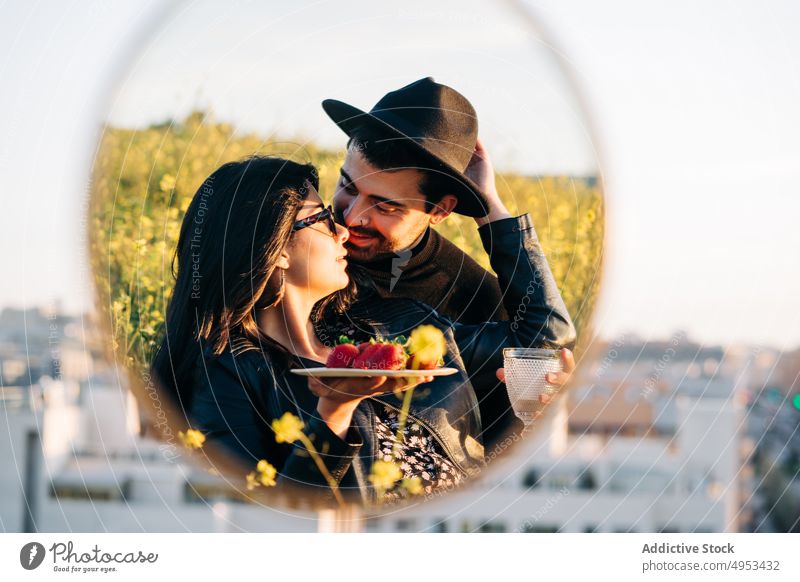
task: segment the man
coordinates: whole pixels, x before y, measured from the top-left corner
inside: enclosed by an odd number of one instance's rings
[[[497,278],[432,228],[454,212],[474,218],[488,255],[492,258],[492,240],[511,230],[533,230],[528,214],[513,218],[496,191],[493,166],[479,138],[476,112],[464,95],[427,77],[385,95],[368,113],[338,100],[326,99],[322,104],[325,111],[350,138],[333,201],[335,216],[349,229],[348,260],[363,267],[382,296],[412,298],[433,306],[438,312],[459,323],[472,324],[512,319],[514,315],[503,304],[503,292]],[[479,369],[471,373],[471,382],[484,388],[480,391],[495,406],[510,406],[505,389],[496,382],[504,379],[502,371]],[[549,296],[538,305],[516,306],[520,308],[555,311],[570,324],[555,343],[571,348],[576,337],[561,297]],[[571,352],[564,351],[565,373],[548,377],[549,382],[562,386],[574,366]],[[551,273],[545,261],[540,275],[552,283]],[[549,321],[544,315],[543,326]]]
[[[470,103],[456,91],[426,78],[388,94],[367,114],[338,101],[327,100],[322,103],[325,110],[349,136],[347,155],[341,169],[333,205],[338,219],[351,232],[347,245],[350,261],[363,265],[383,295],[409,297],[425,302],[450,318],[467,324],[510,319],[502,303],[502,294],[496,277],[478,265],[476,261],[430,227],[440,223],[453,211],[474,217],[478,227],[511,216],[496,192],[492,165],[477,135],[477,119]]]

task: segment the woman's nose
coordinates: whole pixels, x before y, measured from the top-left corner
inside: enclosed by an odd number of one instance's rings
[[[342,244],[349,239],[349,231],[346,226],[336,223],[337,231],[337,238],[339,238]]]

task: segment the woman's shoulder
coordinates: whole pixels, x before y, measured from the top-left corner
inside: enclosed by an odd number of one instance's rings
[[[273,361],[269,350],[256,344],[253,340],[244,336],[235,336],[230,339],[221,352],[216,351],[213,346],[205,346],[202,352],[202,362],[197,362],[206,367],[221,368],[239,375],[243,372],[258,372],[261,368],[271,365]]]

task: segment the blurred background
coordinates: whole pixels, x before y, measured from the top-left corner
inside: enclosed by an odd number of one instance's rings
[[[402,8],[378,8],[365,3],[43,2],[36,5],[5,3],[0,28],[0,168],[6,180],[1,217],[4,275],[0,293],[0,406],[8,429],[0,440],[0,527],[5,531],[641,531],[797,531],[800,526],[800,390],[800,346],[797,197],[800,168],[800,80],[796,72],[800,41],[789,33],[800,12],[792,3],[707,3],[561,2],[404,4]],[[146,390],[150,384],[139,366],[159,329],[158,278],[182,204],[217,162],[257,149],[307,158],[334,173],[344,141],[319,107],[321,98],[336,97],[367,109],[386,91],[428,74],[459,89],[474,102],[508,202],[519,212],[530,211],[571,311],[580,324],[585,349],[575,383],[525,444],[491,452],[496,467],[469,489],[386,515],[346,515],[267,507],[232,493],[224,478],[197,467],[180,451],[150,438],[146,426],[159,411],[158,399],[143,404],[132,397],[126,368]],[[127,314],[113,319],[118,358],[108,361],[99,322],[117,309]],[[471,223],[449,220],[447,235],[479,256]],[[95,282],[110,300],[96,310]]]

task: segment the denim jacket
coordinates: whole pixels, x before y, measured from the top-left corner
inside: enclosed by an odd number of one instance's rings
[[[414,389],[409,415],[429,430],[455,466],[470,476],[484,468],[485,429],[490,426],[498,432],[519,428],[505,390],[498,391],[493,383],[471,381],[503,366],[503,347],[574,347],[575,330],[545,258],[528,214],[483,225],[478,232],[503,291],[503,302],[512,319],[466,326],[438,314],[434,308],[413,299],[368,296],[351,307],[347,315],[354,321],[366,321],[382,337],[405,335],[420,324],[431,324],[442,330],[448,343],[444,366],[457,368],[457,374],[439,377]],[[338,437],[316,413],[317,398],[308,390],[306,378],[293,374],[289,369],[323,365],[288,353],[279,346],[257,346],[244,338],[235,338],[220,356],[205,355],[198,364],[190,415],[196,428],[204,432],[209,442],[217,442],[251,467],[264,458],[278,469],[278,485],[306,485],[328,498],[332,492],[314,460],[300,443],[275,443],[270,423],[287,411],[301,417],[305,431],[342,493],[371,503],[376,497],[368,478],[376,450],[376,406],[384,404],[400,409],[403,399],[391,393],[360,401],[345,439]]]

